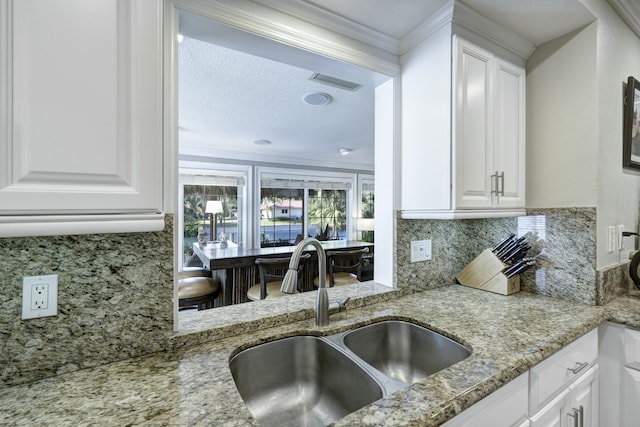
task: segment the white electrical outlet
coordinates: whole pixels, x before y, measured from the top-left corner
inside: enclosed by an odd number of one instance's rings
[[[411,257],[410,262],[417,262],[431,260],[431,240],[411,241]]]
[[[48,308],[48,304],[49,284],[45,282],[41,284],[31,284],[31,310],[45,310]]]
[[[624,233],[624,225],[618,225],[617,228],[617,233],[618,245],[617,249],[621,252],[624,248],[623,231]]]
[[[44,276],[29,276],[23,277],[22,319],[28,319],[42,317],[53,316],[57,316],[57,299],[58,275],[46,275]]]
[[[609,253],[614,252],[614,251],[616,247],[616,227],[614,226],[609,226],[608,229],[608,251]]]

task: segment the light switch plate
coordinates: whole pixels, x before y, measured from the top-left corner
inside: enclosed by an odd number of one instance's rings
[[[22,319],[29,319],[42,317],[57,316],[57,307],[58,275],[45,275],[41,276],[24,276],[23,278]]]
[[[411,241],[411,257],[410,262],[417,262],[431,260],[432,251],[431,240],[429,239],[427,240]]]

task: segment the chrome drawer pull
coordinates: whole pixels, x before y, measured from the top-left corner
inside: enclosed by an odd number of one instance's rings
[[[579,363],[581,362],[575,362],[576,366],[573,368],[566,368],[574,374],[577,374],[588,366],[589,366],[589,362]]]

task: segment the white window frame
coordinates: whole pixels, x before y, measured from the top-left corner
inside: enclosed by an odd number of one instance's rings
[[[363,185],[375,185],[375,175],[371,174],[358,174],[357,181],[357,188],[355,205],[357,208],[354,217],[357,218],[361,218],[363,209],[362,197],[363,193]],[[354,220],[353,226],[352,233],[354,240],[360,240],[359,232],[356,228],[356,224]],[[375,211],[374,216],[375,218]]]
[[[244,184],[241,188],[241,209],[246,218],[242,223],[241,233],[242,239],[238,242],[239,246],[247,246],[252,240],[255,233],[251,229],[251,213],[253,209],[251,205],[250,188],[252,181],[252,169],[250,166],[227,164],[191,161],[179,161],[178,186],[178,207],[177,211],[178,229],[182,231],[178,233],[178,268],[182,269],[184,256],[183,252],[184,236],[184,187],[185,181],[183,177],[186,171],[196,171],[201,172],[203,176],[201,182],[203,184],[208,184],[206,176],[213,176],[217,175],[238,177],[244,179]],[[186,184],[199,183],[197,178]]]
[[[260,209],[262,186],[262,178],[266,179],[270,178],[285,181],[304,181],[333,182],[343,184],[347,186],[347,205],[346,209],[347,213],[347,222],[346,226],[347,234],[347,238],[354,235],[348,231],[352,230],[355,225],[353,218],[354,201],[354,198],[357,192],[356,185],[358,182],[358,173],[325,171],[319,170],[306,170],[290,168],[262,167],[256,167],[254,177],[254,187],[256,190],[254,194],[254,229],[256,233],[253,240],[254,248],[260,248],[260,242],[259,234],[260,224]],[[303,235],[308,236],[308,213],[307,192],[305,192],[305,200],[303,214],[305,219],[304,222]]]

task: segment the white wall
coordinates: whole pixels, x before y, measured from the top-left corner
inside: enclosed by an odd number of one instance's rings
[[[634,238],[625,238],[626,250],[607,253],[606,240],[608,226],[622,224],[629,230],[637,231],[640,196],[640,173],[622,168],[623,86],[630,75],[640,78],[640,38],[634,34],[608,4],[601,0],[580,0],[598,20],[597,47],[597,88],[598,110],[598,159],[597,180],[598,184],[597,223],[598,232],[597,263],[598,268],[618,263],[626,259],[629,249],[633,248]]]
[[[527,193],[526,207],[531,208],[574,207],[593,207],[597,205],[597,162],[598,140],[597,135],[596,44],[597,28],[594,22],[586,28],[573,32],[538,47],[527,61]]]
[[[538,48],[527,62],[527,174],[527,207],[597,206],[597,268],[602,268],[625,260],[629,249],[633,248],[633,239],[625,238],[626,249],[611,253],[607,251],[607,228],[611,225],[623,224],[627,230],[637,230],[640,199],[640,173],[622,168],[622,149],[623,85],[629,75],[640,77],[640,40],[604,0],[580,0],[598,20],[581,30],[548,43]]]

